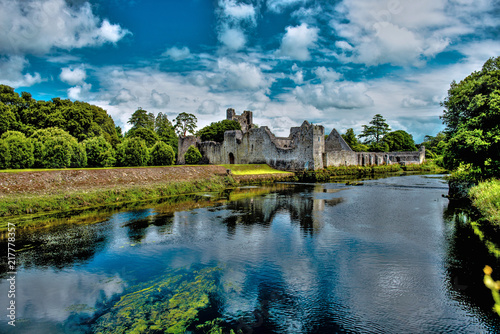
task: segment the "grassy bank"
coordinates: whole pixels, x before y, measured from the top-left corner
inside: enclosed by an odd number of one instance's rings
[[[287,174],[291,172],[282,171],[274,169],[266,164],[224,164],[220,166],[230,169],[233,175],[253,175],[274,174]]]
[[[65,211],[73,209],[106,205],[128,202],[140,201],[144,200],[198,192],[220,192],[235,182],[230,178],[218,176],[214,176],[209,179],[166,183],[158,184],[153,186],[149,185],[145,186],[125,186],[109,189],[99,189],[87,191],[78,191],[60,194],[35,195],[37,194],[22,195],[16,194],[3,197],[0,202],[0,217],[56,211]]]
[[[488,180],[490,181],[481,182],[477,185],[471,188],[469,192],[469,196],[473,204],[479,211],[484,217],[488,221],[497,226],[500,226],[500,180]]]

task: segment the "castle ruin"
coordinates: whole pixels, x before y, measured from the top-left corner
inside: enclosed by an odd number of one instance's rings
[[[191,144],[197,147],[203,156],[202,162],[210,164],[267,164],[276,169],[290,171],[316,170],[332,166],[346,166],[357,165],[361,166],[399,164],[421,164],[425,158],[425,149],[422,145],[419,151],[411,152],[354,152],[334,128],[325,140],[324,126],[311,124],[305,120],[300,127],[291,127],[289,137],[276,137],[267,126],[253,127],[253,116],[251,111],[244,111],[242,115],[236,115],[234,109],[227,109],[227,119],[239,121],[242,130],[225,131],[224,136],[224,141],[220,143],[211,141],[202,142],[198,136],[179,137],[177,164],[185,164],[184,155]]]

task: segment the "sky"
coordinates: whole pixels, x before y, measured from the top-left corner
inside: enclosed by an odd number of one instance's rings
[[[160,1],[132,0],[87,1],[75,0],[0,0],[0,83],[14,87],[17,92],[28,91],[37,99],[46,100],[57,97],[89,102],[105,109],[125,131],[132,127],[127,122],[133,112],[140,107],[155,114],[162,111],[171,121],[181,112],[196,114],[199,128],[225,118],[227,108],[234,108],[239,115],[245,110],[253,111],[255,124],[269,127],[277,136],[288,136],[290,127],[300,125],[304,120],[324,126],[326,135],[335,127],[341,133],[352,127],[357,135],[375,114],[382,114],[393,130],[406,130],[419,144],[426,135],[435,135],[444,128],[440,117],[444,108],[440,106],[453,80],[459,81],[480,68],[488,58],[500,56],[500,2],[493,0],[167,0]]]

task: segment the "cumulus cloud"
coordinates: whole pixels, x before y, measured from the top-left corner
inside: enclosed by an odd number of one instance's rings
[[[314,45],[318,39],[318,35],[319,29],[313,27],[309,28],[307,24],[303,23],[303,24],[293,27],[290,26],[286,28],[286,32],[282,40],[280,49],[279,50],[279,54],[289,57],[293,59],[298,60],[305,61],[311,59],[309,49],[314,46]]]
[[[154,88],[151,92],[151,97],[150,101],[153,106],[157,108],[161,108],[167,106],[170,101],[170,97],[165,93],[158,93]]]
[[[314,69],[314,72],[319,79],[323,82],[336,81],[340,79],[342,75],[334,70],[330,68],[327,68],[323,66],[321,66]]]
[[[80,66],[75,68],[73,67],[68,67],[62,68],[59,78],[60,78],[60,80],[71,85],[76,85],[83,84],[86,78],[86,73],[85,69],[83,65]]]
[[[0,57],[0,83],[8,85],[14,87],[27,87],[39,83],[43,81],[39,73],[29,74],[31,73],[24,73],[25,68],[29,66],[29,62],[24,57],[18,56],[8,56],[6,57]]]
[[[276,13],[280,13],[285,9],[293,6],[302,5],[306,4],[310,0],[267,0],[266,4],[267,4],[268,11],[269,10]]]
[[[187,59],[191,54],[189,48],[185,46],[181,48],[175,47],[175,46],[166,50],[162,55],[163,56],[168,57],[176,61]]]
[[[341,83],[334,83],[328,82],[323,84],[315,85],[310,84],[303,87],[299,87],[295,88],[294,93],[298,100],[305,104],[313,106],[321,110],[332,108],[343,109],[350,109],[361,108],[373,105],[373,101],[371,97],[367,95],[367,89],[365,85],[360,83],[349,83],[345,82]]]
[[[220,42],[225,46],[230,49],[236,51],[241,49],[245,46],[246,42],[246,37],[242,30],[225,26],[221,30],[218,37]]]
[[[90,90],[92,86],[93,85],[89,84],[84,83],[84,84],[69,88],[67,92],[68,98],[74,100],[84,100],[87,96],[87,94]]]
[[[218,21],[218,39],[224,46],[233,51],[237,51],[244,47],[247,41],[247,38],[244,33],[248,28],[255,27],[257,23],[257,10],[254,5],[234,0],[219,0]]]
[[[220,0],[218,5],[222,8],[223,15],[232,20],[242,21],[246,20],[250,21],[255,24],[256,18],[255,19],[256,13],[255,7],[251,4],[243,3],[238,3],[234,0]]]
[[[226,81],[227,88],[232,89],[257,89],[268,86],[269,84],[262,72],[258,67],[250,63],[244,62],[238,62],[236,63],[226,58],[223,58],[218,61],[218,67]]]
[[[117,105],[128,102],[137,100],[137,99],[132,93],[129,89],[123,88],[119,90],[118,94],[111,99],[110,104],[113,105]]]
[[[63,0],[47,0],[43,1],[25,0],[0,0],[0,40],[0,53],[9,54],[45,54],[55,48],[68,49],[102,45],[106,43],[116,43],[130,32],[116,24],[112,24],[107,20],[102,20],[93,14],[90,3],[86,2],[80,6],[70,6]]]
[[[212,115],[216,116],[220,116],[220,104],[218,103],[214,100],[204,100],[197,109],[200,114]]]

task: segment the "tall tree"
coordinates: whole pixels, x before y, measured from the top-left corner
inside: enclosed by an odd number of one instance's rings
[[[161,112],[159,112],[155,120],[155,130],[160,139],[161,140],[172,147],[176,153],[177,152],[178,138],[175,132],[174,126],[172,124],[168,119],[167,115],[166,115]]]
[[[347,129],[346,133],[341,135],[342,137],[353,151],[360,152],[364,151],[368,151],[368,146],[364,145],[365,144],[360,143],[355,134],[353,128],[348,128],[350,129]]]
[[[497,175],[500,171],[500,57],[488,59],[480,71],[474,72],[458,83],[452,82],[447,96],[442,104],[445,108],[442,119],[446,127],[445,131],[449,139],[444,152],[444,162],[448,168],[453,169],[461,165],[467,168],[481,178],[486,178]]]
[[[185,137],[188,132],[192,134],[196,133],[195,132],[197,120],[196,116],[192,114],[190,114],[183,112],[176,117],[175,122],[176,120],[175,129],[176,131],[179,136]]]
[[[401,151],[416,151],[417,149],[414,142],[412,135],[403,130],[397,130],[389,133],[385,135],[382,141],[387,144],[390,152]]]
[[[132,124],[132,129],[144,128],[148,128],[152,130],[154,130],[155,121],[154,123],[155,117],[154,119],[154,114],[148,112],[140,107],[132,114],[132,115],[127,123]]]
[[[357,137],[361,138],[365,138],[364,143],[367,144],[373,144],[371,143],[379,144],[383,137],[391,130],[385,119],[380,114],[376,114],[373,119],[368,123],[372,125],[363,125],[363,132]]]

